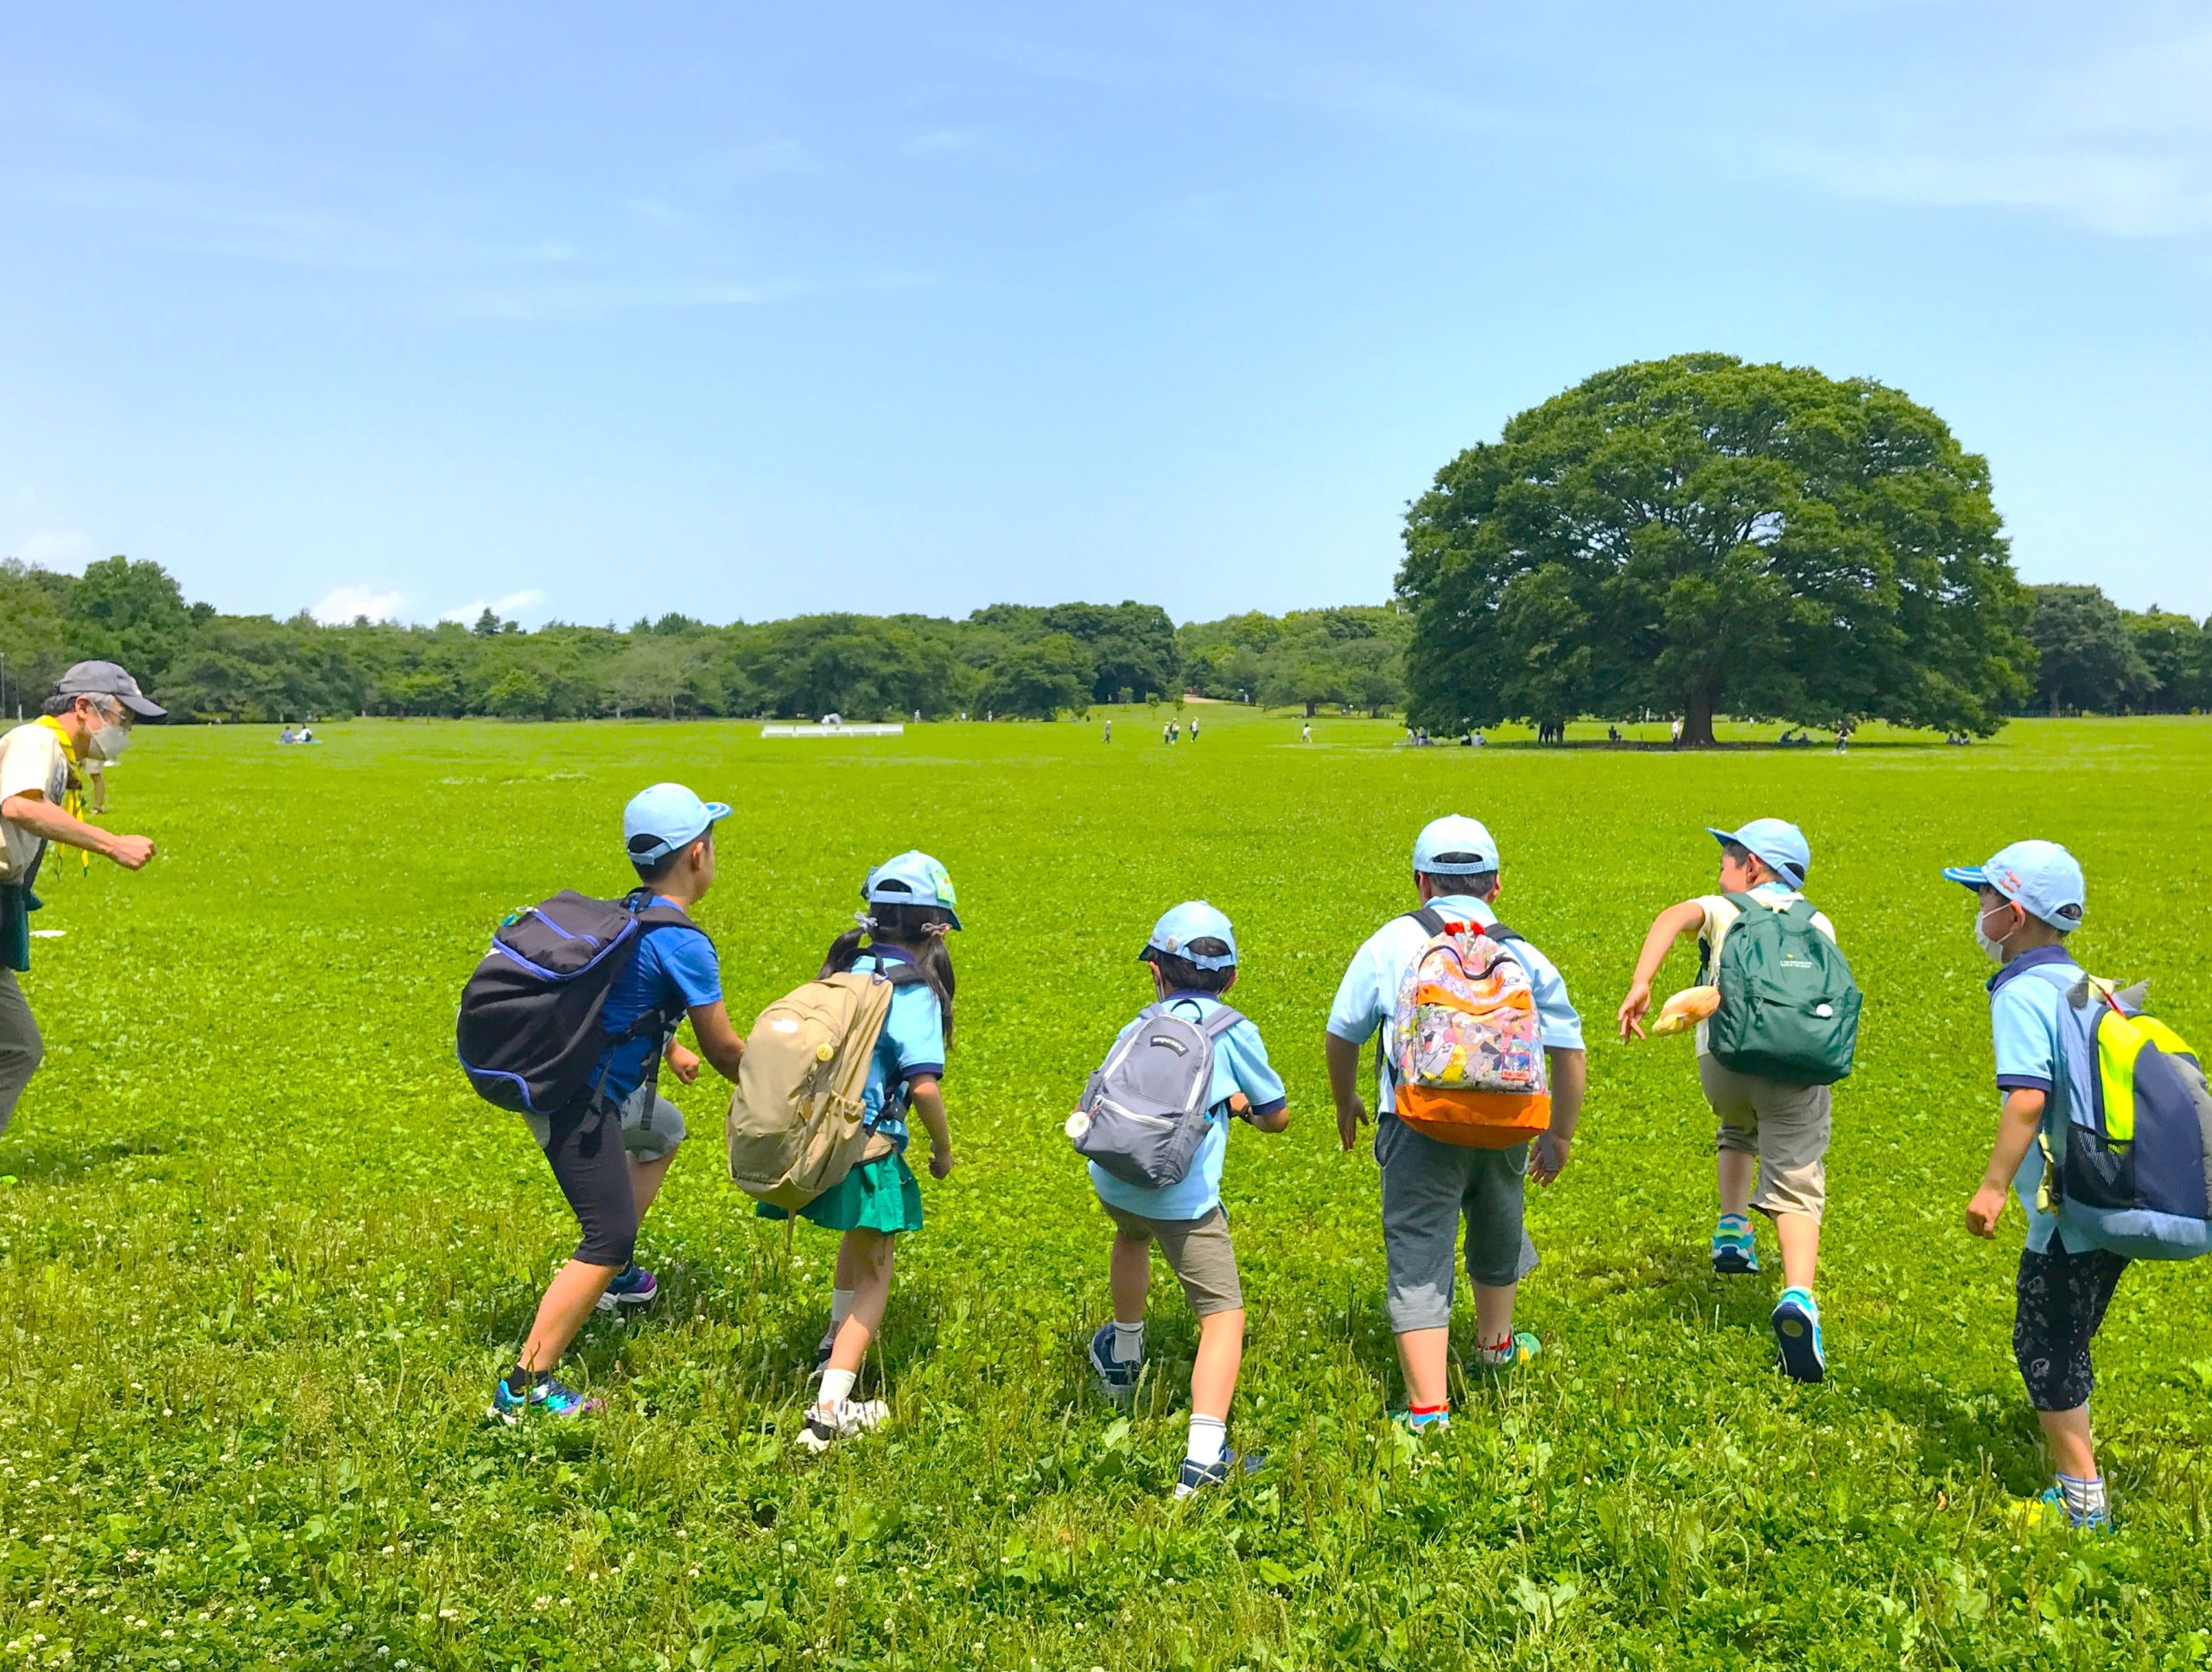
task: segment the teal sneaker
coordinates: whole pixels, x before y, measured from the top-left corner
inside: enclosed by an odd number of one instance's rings
[[[1447,1409],[1415,1414],[1407,1408],[1391,1412],[1388,1420],[1395,1427],[1419,1439],[1440,1435],[1449,1431],[1451,1425],[1451,1412]]]
[[[1748,1225],[1740,1231],[1730,1229],[1725,1224],[1715,1230],[1711,1242],[1711,1261],[1713,1271],[1720,1275],[1755,1275],[1760,1270],[1753,1234]]]
[[[1516,1332],[1504,1345],[1496,1349],[1478,1345],[1465,1362],[1465,1374],[1476,1377],[1497,1376],[1526,1367],[1538,1357],[1542,1348],[1540,1339],[1533,1332]]]
[[[604,1401],[580,1394],[550,1375],[518,1390],[504,1376],[496,1385],[487,1415],[489,1419],[513,1427],[529,1412],[535,1410],[554,1417],[573,1418],[595,1415],[604,1409]]]
[[[2096,1508],[2076,1516],[2066,1504],[2062,1488],[2054,1484],[2035,1497],[2013,1500],[2011,1507],[2015,1519],[2026,1530],[2043,1532],[2066,1529],[2098,1535],[2113,1533],[2113,1528],[2108,1508]]]
[[[1816,1383],[1824,1380],[1825,1364],[1818,1308],[1809,1291],[1794,1287],[1785,1290],[1770,1318],[1777,1342],[1777,1364],[1783,1373],[1802,1383]]]

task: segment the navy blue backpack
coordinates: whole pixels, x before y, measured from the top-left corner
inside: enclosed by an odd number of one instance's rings
[[[472,1085],[486,1101],[510,1111],[547,1116],[578,1104],[596,1090],[591,1077],[613,1039],[601,1026],[601,1016],[613,984],[634,958],[645,934],[662,927],[696,927],[683,912],[639,890],[620,900],[601,900],[570,890],[509,916],[495,931],[489,950],[464,988],[456,1022],[457,1054]],[[657,1008],[649,1010],[620,1037],[626,1039],[666,1030],[677,1019]]]

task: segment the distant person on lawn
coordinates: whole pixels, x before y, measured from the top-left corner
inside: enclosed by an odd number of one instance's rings
[[[1179,904],[1159,919],[1138,958],[1150,965],[1154,1004],[1119,1031],[1115,1050],[1156,1015],[1177,1016],[1202,1029],[1217,1028],[1206,1097],[1206,1129],[1182,1179],[1157,1188],[1122,1179],[1094,1160],[1088,1164],[1090,1182],[1116,1230],[1109,1271],[1113,1316],[1090,1340],[1089,1361],[1109,1399],[1134,1393],[1145,1364],[1145,1324],[1153,1247],[1158,1245],[1198,1324],[1186,1451],[1174,1494],[1179,1498],[1223,1483],[1245,1462],[1227,1448],[1227,1420],[1241,1366],[1246,1317],[1242,1286],[1220,1188],[1232,1113],[1263,1133],[1280,1133],[1288,1126],[1286,1096],[1255,1025],[1233,1012],[1216,1022],[1239,975],[1233,929],[1227,916],[1203,900]]]
[[[41,905],[33,889],[48,843],[54,841],[105,857],[130,870],[141,869],[156,853],[155,842],[144,836],[113,834],[86,822],[71,811],[75,773],[93,760],[111,760],[121,755],[137,719],[160,719],[166,711],[143,695],[135,679],[114,663],[87,660],[65,671],[39,719],[0,735],[0,1131],[5,1131],[19,1097],[42,1060],[42,1039],[16,976],[29,969],[29,913]]]
[[[658,1280],[633,1260],[640,1222],[654,1200],[686,1128],[680,1111],[658,1091],[658,1068],[664,1060],[686,1085],[698,1075],[702,1058],[676,1041],[677,1028],[688,1015],[702,1056],[725,1078],[734,1081],[744,1047],[726,1012],[714,944],[696,927],[672,924],[640,932],[637,950],[607,994],[599,1023],[607,1036],[589,1095],[576,1106],[546,1116],[524,1116],[580,1224],[582,1240],[547,1288],[517,1364],[495,1387],[489,1415],[511,1425],[530,1409],[567,1417],[596,1413],[604,1402],[569,1389],[550,1374],[591,1312],[647,1305],[658,1296]],[[690,913],[715,882],[716,863],[713,826],[731,810],[671,782],[640,791],[624,810],[626,854],[649,900]]]
[[[1517,1285],[1538,1263],[1523,1218],[1523,1175],[1549,1186],[1564,1169],[1580,1117],[1586,1076],[1581,1023],[1558,970],[1540,950],[1509,930],[1495,938],[1526,979],[1511,981],[1512,995],[1534,1009],[1523,1041],[1532,1059],[1538,1038],[1548,1063],[1548,1122],[1532,1141],[1485,1144],[1440,1141],[1398,1117],[1397,1069],[1409,975],[1441,931],[1499,930],[1500,855],[1489,830],[1472,817],[1446,816],[1425,826],[1414,846],[1412,879],[1421,911],[1392,918],[1360,948],[1344,975],[1328,1019],[1325,1056],[1343,1149],[1351,1151],[1369,1114],[1357,1088],[1361,1046],[1381,1029],[1374,1154],[1380,1169],[1388,1308],[1407,1387],[1408,1406],[1400,1421],[1414,1432],[1448,1424],[1449,1330],[1456,1287],[1455,1254],[1462,1218],[1465,1226],[1465,1262],[1477,1302],[1477,1345],[1468,1369],[1481,1375],[1526,1364],[1541,1349],[1535,1335],[1512,1327]],[[1495,971],[1467,972],[1488,986]]]
[[[1800,1382],[1818,1382],[1826,1371],[1819,1313],[1814,1296],[1821,1226],[1826,1204],[1825,1154],[1831,1136],[1831,1088],[1826,1084],[1801,1084],[1735,1071],[1712,1055],[1710,1019],[1696,1025],[1697,1071],[1704,1096],[1718,1122],[1715,1142],[1719,1217],[1709,1250],[1713,1270],[1724,1275],[1756,1275],[1760,1268],[1749,1213],[1755,1208],[1772,1221],[1780,1246],[1786,1287],[1771,1314],[1783,1371]],[[1656,975],[1676,940],[1695,932],[1701,950],[1700,984],[1713,981],[1725,939],[1743,913],[1738,900],[1750,900],[1768,911],[1786,912],[1799,902],[1810,863],[1809,846],[1798,826],[1777,818],[1758,818],[1732,831],[1708,828],[1721,846],[1718,893],[1686,900],[1661,912],[1649,930],[1617,1018],[1620,1039],[1643,1038]],[[1834,944],[1834,927],[1824,914],[1814,912],[1812,928]]]

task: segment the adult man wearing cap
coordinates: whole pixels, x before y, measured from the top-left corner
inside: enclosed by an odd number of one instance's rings
[[[1440,1142],[1396,1118],[1391,1061],[1398,987],[1432,933],[1413,913],[1387,922],[1358,950],[1344,976],[1328,1020],[1325,1054],[1343,1148],[1351,1151],[1368,1113],[1357,1090],[1359,1049],[1380,1028],[1375,1154],[1380,1168],[1389,1315],[1408,1392],[1406,1423],[1416,1430],[1448,1421],[1449,1327],[1456,1279],[1454,1256],[1461,1218],[1465,1222],[1465,1265],[1475,1289],[1478,1340],[1470,1369],[1495,1371],[1528,1362],[1540,1348],[1535,1335],[1512,1328],[1517,1284],[1538,1262],[1523,1221],[1523,1179],[1528,1173],[1548,1186],[1565,1167],[1583,1101],[1586,1074],[1580,1022],[1556,967],[1538,950],[1508,930],[1499,938],[1528,974],[1548,1061],[1552,1110],[1549,1128],[1533,1141],[1498,1149]],[[1496,931],[1500,859],[1488,829],[1473,818],[1448,815],[1425,826],[1413,848],[1413,882],[1421,904],[1449,921]]]
[[[20,1095],[41,1062],[43,1042],[16,976],[29,968],[28,914],[40,906],[33,889],[48,842],[57,842],[103,855],[132,871],[144,867],[156,849],[145,836],[114,834],[81,820],[72,811],[77,772],[89,761],[115,760],[126,746],[135,720],[162,718],[165,710],[144,696],[134,678],[114,663],[91,660],[74,664],[61,677],[40,719],[0,736],[0,1130],[5,1129]]]
[[[647,918],[631,962],[613,981],[599,1018],[607,1039],[593,1074],[594,1093],[580,1105],[547,1116],[525,1116],[583,1233],[573,1256],[551,1280],[516,1366],[496,1386],[488,1415],[510,1425],[531,1410],[562,1416],[589,1415],[602,1405],[556,1381],[551,1372],[592,1310],[647,1305],[658,1296],[657,1280],[633,1260],[638,1231],[685,1133],[682,1115],[657,1089],[658,1063],[664,1059],[681,1082],[690,1084],[704,1059],[734,1083],[744,1048],[726,1012],[715,947],[688,915],[715,880],[714,825],[732,811],[671,782],[640,791],[624,810],[625,849],[642,886],[632,898],[636,906],[672,908]],[[688,1015],[699,1046],[696,1055],[677,1042],[677,1029]]]

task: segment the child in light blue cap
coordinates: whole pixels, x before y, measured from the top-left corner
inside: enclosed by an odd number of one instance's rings
[[[828,1329],[817,1347],[821,1382],[798,1440],[809,1451],[821,1452],[839,1440],[877,1428],[890,1413],[886,1401],[853,1398],[868,1348],[875,1338],[890,1294],[898,1238],[924,1225],[919,1184],[906,1160],[910,1115],[918,1117],[930,1137],[929,1172],[938,1181],[956,1165],[940,1084],[953,1032],[954,974],[945,937],[962,927],[953,883],[944,867],[926,853],[909,850],[869,870],[861,888],[862,909],[828,950],[819,974],[912,972],[896,986],[872,1059],[861,1103],[869,1142],[860,1161],[840,1182],[799,1209],[798,1217],[841,1234]],[[755,1211],[770,1219],[787,1217],[779,1207],[761,1203]]]
[[[2083,974],[2066,940],[2084,916],[2085,881],[2080,863],[2059,843],[2032,839],[2011,843],[1980,866],[1946,868],[1943,876],[1977,893],[1974,936],[1983,952],[2000,966],[1988,982],[1997,1086],[2002,1100],[1999,1130],[1980,1184],[1965,1211],[1967,1228],[1975,1237],[1994,1237],[2008,1189],[2017,1193],[2028,1224],[2016,1281],[2015,1358],[2056,1465],[2056,1480],[2037,1502],[2042,1514],[2092,1531],[2110,1529],[2109,1508],[2094,1446],[2088,1402],[2094,1382],[2089,1347],[2129,1259],[2099,1246],[2036,1205],[2045,1160],[2037,1139],[2060,1067],[2062,1006]]]
[[[1241,1284],[1220,1189],[1231,1113],[1267,1133],[1281,1133],[1287,1126],[1287,1099],[1256,1026],[1240,1018],[1215,1040],[1205,1133],[1183,1179],[1160,1188],[1131,1183],[1092,1160],[1089,1174],[1102,1206],[1116,1228],[1109,1269],[1114,1319],[1096,1331],[1089,1348],[1090,1363],[1109,1398],[1135,1389],[1145,1361],[1144,1330],[1152,1247],[1159,1245],[1199,1324],[1199,1341],[1193,1367],[1188,1444],[1174,1496],[1181,1497],[1225,1481],[1233,1469],[1252,1465],[1227,1449],[1226,1420],[1241,1367],[1245,1315]],[[1156,1005],[1204,1028],[1237,980],[1237,950],[1230,920],[1206,901],[1177,905],[1160,919],[1138,957],[1149,964]],[[1141,1014],[1116,1034],[1117,1046],[1144,1022]]]
[[[1712,1268],[1723,1275],[1756,1274],[1760,1269],[1749,1214],[1753,1208],[1772,1219],[1781,1247],[1786,1287],[1770,1316],[1781,1370],[1798,1381],[1818,1382],[1825,1376],[1825,1355],[1814,1287],[1825,1197],[1825,1154],[1830,1136],[1831,1097],[1828,1085],[1803,1085],[1737,1071],[1716,1060],[1709,1047],[1709,1023],[1700,1020],[1695,1033],[1700,1088],[1717,1119],[1716,1174],[1719,1215],[1711,1244]],[[1786,911],[1801,900],[1810,862],[1809,845],[1798,826],[1778,818],[1761,817],[1732,830],[1707,827],[1721,846],[1718,893],[1685,900],[1658,913],[1648,932],[1617,1019],[1621,1039],[1643,1038],[1655,977],[1675,941],[1695,931],[1701,950],[1700,982],[1719,969],[1720,947],[1746,898],[1770,910]],[[1834,943],[1835,931],[1827,915],[1815,912],[1812,926]]]

